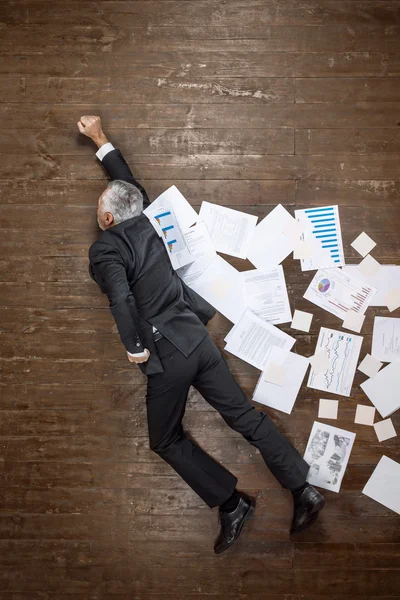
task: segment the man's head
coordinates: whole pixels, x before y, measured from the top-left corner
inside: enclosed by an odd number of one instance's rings
[[[119,180],[113,180],[107,187],[100,197],[98,202],[97,219],[100,229],[105,230],[126,220],[141,215],[143,208],[143,198],[141,192],[132,184]]]

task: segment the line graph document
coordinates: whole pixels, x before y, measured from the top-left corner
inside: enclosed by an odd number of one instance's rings
[[[345,264],[338,206],[330,206],[297,210],[295,212],[295,217],[307,233],[302,235],[302,241],[311,243],[312,247],[311,258],[306,258],[301,260],[301,267],[302,271],[314,270],[321,268],[329,268],[342,266]],[[311,226],[311,230],[308,232],[307,226]]]
[[[347,312],[351,310],[359,314],[364,314],[377,290],[364,282],[349,275],[340,269],[318,270],[303,297],[325,310],[344,320]]]
[[[349,397],[351,393],[352,386],[361,348],[363,337],[350,334],[322,327],[319,334],[315,354],[322,353],[328,358],[328,366],[324,371],[316,373],[311,369],[307,385],[308,387],[319,390]]]
[[[391,317],[387,318],[383,317],[375,317],[374,322],[371,356],[379,360],[385,362],[393,362],[400,361],[400,318],[395,318]]]

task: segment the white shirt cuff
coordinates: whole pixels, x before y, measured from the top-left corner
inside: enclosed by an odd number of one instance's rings
[[[106,155],[110,152],[115,149],[113,145],[112,144],[108,142],[108,143],[102,145],[96,153],[96,157],[101,161],[103,160]]]
[[[143,352],[137,353],[133,353],[127,352],[128,355],[133,358],[138,358],[145,357],[147,355],[147,351],[145,349]]]

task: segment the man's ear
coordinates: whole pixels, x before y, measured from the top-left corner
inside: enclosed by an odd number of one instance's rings
[[[112,226],[114,222],[114,218],[112,214],[113,213],[107,212],[104,215],[104,219],[107,227],[108,227]]]

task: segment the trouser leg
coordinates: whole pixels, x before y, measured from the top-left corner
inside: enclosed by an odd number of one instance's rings
[[[219,505],[228,499],[235,489],[237,479],[228,471],[185,435],[182,425],[182,420],[185,412],[188,390],[197,370],[197,349],[193,352],[189,358],[185,358],[180,352],[170,345],[170,353],[160,357],[164,368],[164,373],[149,376],[146,401],[149,432],[150,447],[174,469],[199,496],[211,507]],[[164,341],[158,343],[164,350],[168,349],[168,342]]]
[[[241,434],[253,445],[258,448],[267,466],[282,486],[291,490],[297,488],[305,483],[309,466],[292,445],[280,432],[267,414],[257,411],[247,398],[231,373],[225,361],[210,338],[203,348],[202,366],[192,384],[203,396],[221,415],[230,427]]]

